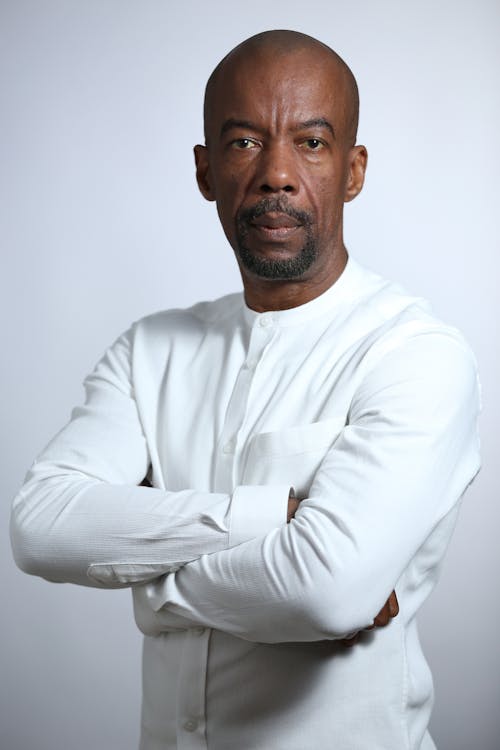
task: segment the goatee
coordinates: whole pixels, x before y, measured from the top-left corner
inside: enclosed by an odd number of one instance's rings
[[[312,219],[308,213],[294,208],[283,198],[265,198],[255,205],[239,212],[237,216],[236,228],[237,240],[237,252],[245,269],[260,277],[269,279],[284,280],[300,278],[312,265],[318,256],[316,241],[312,232]],[[260,257],[247,247],[248,226],[257,218],[269,212],[275,212],[285,214],[291,217],[304,228],[306,234],[304,245],[294,257],[282,259],[272,259]]]

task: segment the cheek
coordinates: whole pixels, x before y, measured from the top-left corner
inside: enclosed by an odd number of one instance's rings
[[[216,181],[216,193],[218,202],[224,207],[222,211],[226,216],[236,212],[238,206],[241,202],[244,192],[242,176],[237,170],[229,171]]]
[[[334,183],[330,177],[315,182],[310,191],[310,200],[316,214],[317,218],[319,224],[329,226],[337,224],[339,217],[342,213],[343,201],[343,197],[341,185]]]
[[[232,247],[236,238],[236,217],[239,207],[238,198],[236,194],[237,184],[227,182],[224,186],[224,190],[219,190],[216,201],[218,216],[225,234]]]

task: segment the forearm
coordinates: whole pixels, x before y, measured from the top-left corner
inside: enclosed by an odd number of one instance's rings
[[[24,571],[53,580],[94,586],[120,587],[154,579],[206,554],[213,553],[244,541],[252,536],[284,523],[289,487],[238,487],[232,494],[200,492],[192,490],[172,492],[146,487],[110,484],[69,473],[61,475],[43,464],[36,468],[14,503],[11,526],[12,545],[17,563]],[[231,515],[238,516],[238,508],[247,504],[250,497],[258,520],[258,525],[231,531]]]
[[[17,563],[25,571],[51,580],[98,586],[119,587],[154,578],[208,552],[224,549],[228,545],[230,496],[222,494],[213,494],[190,491],[171,493],[156,489],[123,485],[114,485],[82,477],[54,477],[28,482],[15,501],[11,524],[12,546]]]
[[[342,549],[341,532],[337,535],[339,554],[335,554],[335,532],[330,545],[324,547],[319,525],[328,527],[328,519],[306,502],[289,526],[275,529],[263,537],[213,555],[206,555],[172,575],[168,575],[135,590],[134,599],[137,624],[146,634],[200,627],[216,628],[251,641],[272,643],[281,642],[304,642],[350,638],[352,634],[375,625],[385,624],[397,613],[397,601],[392,589],[399,574],[388,565],[387,577],[363,587],[345,569],[349,553]],[[352,566],[357,564],[355,551],[350,560]]]
[[[375,372],[351,410],[351,421],[324,460],[308,494],[291,523],[236,548],[205,556],[177,572],[136,592],[138,626],[151,633],[189,623],[216,628],[254,641],[316,640],[341,637],[369,626],[422,544],[455,505],[478,468],[476,421],[478,404],[476,374],[457,348],[451,345],[448,360],[436,373],[419,370],[420,346],[418,342],[402,354],[392,357],[382,373]],[[436,340],[436,363],[446,341]]]

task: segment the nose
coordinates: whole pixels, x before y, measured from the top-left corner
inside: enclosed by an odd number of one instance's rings
[[[299,182],[293,149],[285,144],[272,144],[263,148],[259,159],[259,163],[255,179],[257,191],[263,194],[268,194],[282,191],[292,194],[298,192],[299,186]]]

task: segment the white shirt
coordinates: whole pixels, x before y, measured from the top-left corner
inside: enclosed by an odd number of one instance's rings
[[[342,276],[329,290],[303,307],[259,314],[247,308],[241,294],[143,318],[112,346],[86,382],[87,399],[35,463],[13,506],[12,541],[17,562],[25,570],[51,580],[106,587],[133,585],[136,622],[145,635],[141,750],[424,750],[435,747],[426,730],[432,702],[432,679],[418,641],[415,614],[434,586],[456,518],[459,499],[479,468],[476,420],[480,404],[475,361],[459,333],[433,318],[426,303],[411,296],[350,260]],[[387,627],[365,632],[356,647],[348,648],[338,640],[369,625],[395,588],[401,612]],[[289,487],[304,499],[291,523],[285,524]],[[148,470],[154,489],[138,486]]]

